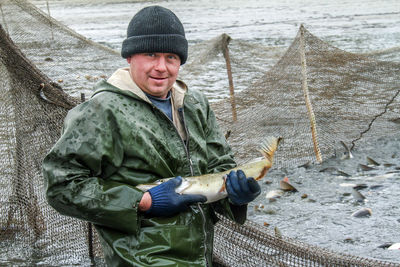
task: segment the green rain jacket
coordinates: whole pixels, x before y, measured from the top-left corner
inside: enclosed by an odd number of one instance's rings
[[[49,204],[62,214],[92,222],[99,234],[107,264],[113,266],[212,266],[213,226],[217,220],[215,211],[241,223],[245,222],[247,206],[231,206],[227,199],[210,204],[199,204],[191,206],[190,210],[171,217],[148,217],[137,209],[143,193],[134,186],[139,184],[150,183],[160,178],[180,176],[185,177],[227,170],[235,166],[232,153],[224,137],[218,129],[215,116],[203,94],[194,90],[187,90],[183,83],[176,83],[172,91],[174,111],[174,120],[179,117],[182,127],[176,127],[172,121],[149,101],[143,93],[131,80],[127,69],[119,69],[109,80],[100,82],[95,93],[90,100],[79,105],[70,111],[65,120],[62,136],[43,160],[43,172],[47,188],[46,194]]]

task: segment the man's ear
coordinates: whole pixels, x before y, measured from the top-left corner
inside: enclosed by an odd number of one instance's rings
[[[127,57],[126,59],[129,65],[131,62],[131,56]]]

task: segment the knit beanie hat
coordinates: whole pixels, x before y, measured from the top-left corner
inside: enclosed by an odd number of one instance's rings
[[[123,41],[122,46],[121,54],[123,58],[127,58],[133,54],[150,52],[171,53],[177,54],[181,60],[181,66],[187,61],[188,47],[188,43],[185,37],[184,27],[176,15],[170,10],[160,6],[149,6],[139,11],[131,20],[128,26],[127,33],[127,38]]]

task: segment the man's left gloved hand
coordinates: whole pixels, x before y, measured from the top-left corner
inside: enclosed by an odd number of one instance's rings
[[[243,205],[248,203],[252,201],[261,193],[261,189],[257,181],[253,177],[246,178],[246,176],[242,170],[236,171],[238,172],[232,171],[227,175],[226,182],[226,187],[228,194],[229,199],[233,205]]]

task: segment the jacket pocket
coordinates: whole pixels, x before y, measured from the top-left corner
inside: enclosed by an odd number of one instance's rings
[[[202,240],[201,229],[196,229],[195,225],[163,225],[165,226],[142,227],[139,236],[139,244],[136,252],[138,257],[143,263],[143,265],[160,266],[192,266],[200,261],[202,257],[201,252],[201,247],[203,247]]]

